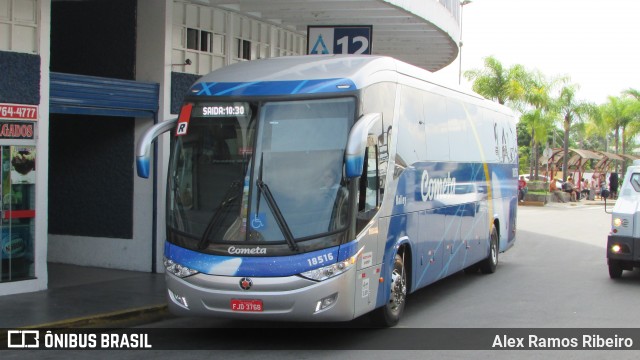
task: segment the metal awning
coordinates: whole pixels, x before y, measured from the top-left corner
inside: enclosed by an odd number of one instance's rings
[[[390,56],[431,71],[437,71],[452,63],[458,55],[457,40],[459,36],[458,12],[459,2],[416,0],[280,0],[193,0],[194,3],[216,6],[233,10],[264,20],[272,22],[301,34],[307,34],[307,26],[334,25],[373,25],[372,54]],[[445,3],[453,9],[448,10]]]
[[[159,98],[159,84],[110,78],[51,72],[50,77],[50,113],[90,115],[134,117],[154,117],[158,110]]]

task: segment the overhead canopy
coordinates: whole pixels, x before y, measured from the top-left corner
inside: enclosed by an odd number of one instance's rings
[[[373,25],[372,54],[390,56],[431,71],[437,71],[452,63],[458,55],[459,22],[459,12],[460,6],[458,1],[396,0],[270,0],[197,0],[198,4],[213,5],[250,14],[292,29],[300,34],[306,34],[307,26],[334,25]]]
[[[626,159],[633,160],[638,158],[634,156],[625,154],[621,155],[603,151],[596,151],[580,149],[569,149],[569,157],[568,166],[570,170],[576,170],[581,172],[584,170],[584,166],[588,160],[598,160],[593,170],[600,173],[608,172],[611,165],[614,161],[623,161]],[[561,149],[552,149],[552,156],[548,159],[541,159],[541,164],[547,164],[547,163],[555,165],[555,170],[559,170],[562,169],[564,155],[564,150],[560,148]]]

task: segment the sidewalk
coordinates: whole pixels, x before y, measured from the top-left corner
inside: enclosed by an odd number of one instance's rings
[[[166,304],[164,274],[160,274],[49,263],[49,286],[47,290],[21,294],[0,296],[0,328],[12,329],[37,328],[86,327],[92,328],[107,327],[125,327],[148,322],[169,316]]]

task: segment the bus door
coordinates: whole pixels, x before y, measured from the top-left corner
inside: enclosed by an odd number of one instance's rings
[[[359,239],[358,248],[364,247],[362,254],[358,259],[355,298],[355,310],[356,316],[373,310],[376,304],[378,285],[380,274],[380,267],[376,260],[380,251],[384,251],[384,248],[380,249],[380,243],[384,243],[389,221],[383,220],[376,216],[380,209],[384,192],[384,181],[380,181],[386,176],[386,164],[387,160],[386,153],[381,154],[380,150],[386,142],[382,140],[382,121],[377,121],[369,131],[362,174],[358,182],[358,190],[356,218],[356,231]]]

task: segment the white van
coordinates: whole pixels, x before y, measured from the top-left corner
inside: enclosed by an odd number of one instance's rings
[[[634,267],[640,267],[640,160],[635,160],[632,165],[628,167],[620,190],[619,195],[612,212],[612,225],[607,244],[607,258],[610,278],[619,278],[622,274],[623,270],[633,270]],[[605,198],[609,195],[605,194]]]

